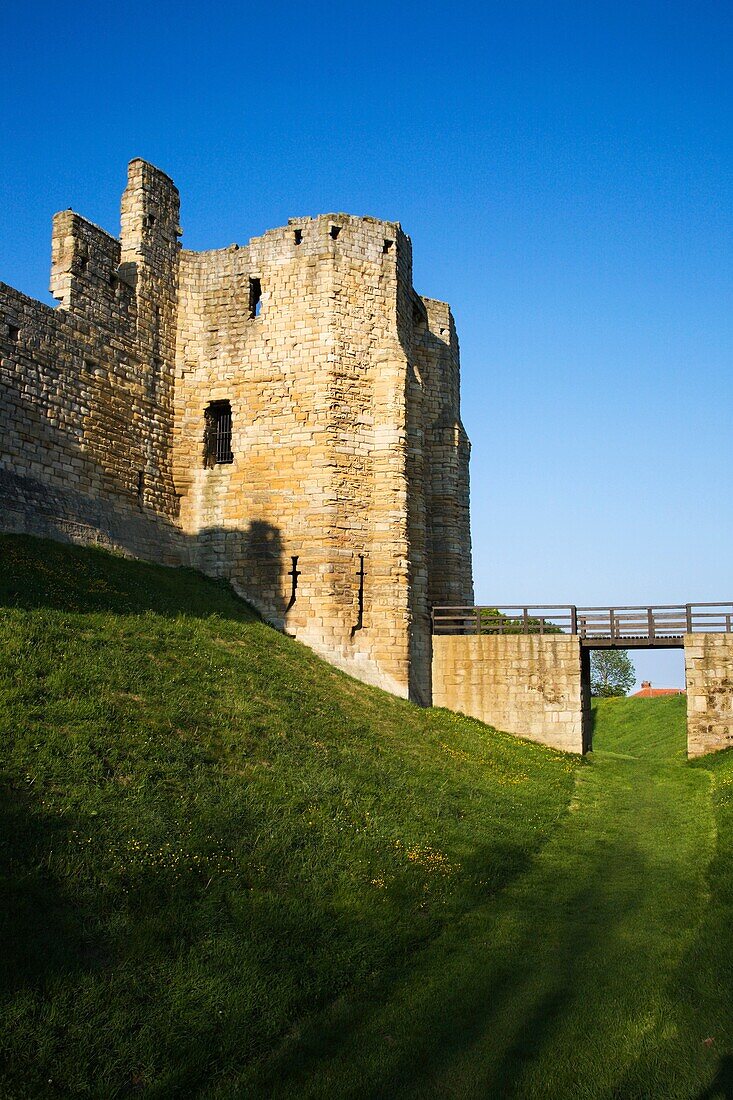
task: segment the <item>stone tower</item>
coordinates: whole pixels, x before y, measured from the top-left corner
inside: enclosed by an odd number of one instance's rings
[[[266,617],[351,674],[423,703],[430,703],[430,607],[472,602],[468,483],[469,444],[460,421],[458,342],[448,305],[418,296],[412,286],[411,243],[398,224],[340,214],[297,219],[240,247],[197,253],[179,249],[179,193],[167,176],[142,160],[132,160],[123,201],[120,241],[68,211],[54,218],[52,291],[62,304],[54,311],[0,283],[0,338],[2,342],[0,498],[2,528],[111,544],[135,555],[194,566],[227,580]]]

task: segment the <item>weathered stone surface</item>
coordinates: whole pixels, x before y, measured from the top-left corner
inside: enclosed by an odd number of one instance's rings
[[[583,656],[578,637],[569,635],[442,635],[433,638],[433,704],[467,714],[497,728],[558,749],[580,753],[590,748],[590,700],[587,674],[583,674]]]
[[[340,214],[294,220],[244,246],[197,254],[179,249],[179,193],[167,176],[142,160],[132,160],[123,198],[120,241],[69,210],[54,217],[51,288],[61,305],[55,311],[0,283],[0,528],[110,545],[136,556],[195,566],[227,579],[265,615],[359,678],[428,704],[431,692],[430,605],[472,602],[468,493],[469,444],[460,421],[458,341],[448,305],[418,296],[412,287],[411,244],[398,224]],[[214,401],[230,401],[233,427],[231,464],[204,462],[205,410]],[[261,308],[253,315],[253,287],[261,293]],[[293,558],[299,573],[293,602]]]
[[[733,743],[733,634],[685,634],[685,663],[687,695],[688,756],[695,757],[730,747]]]

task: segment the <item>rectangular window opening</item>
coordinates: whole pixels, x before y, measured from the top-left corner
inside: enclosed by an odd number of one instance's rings
[[[11,344],[16,344],[19,342],[20,332],[20,328],[13,324],[8,323],[8,339]]]
[[[294,229],[294,242],[296,246],[301,244],[303,240],[303,233],[302,229]]]
[[[212,401],[205,410],[204,454],[205,466],[210,467],[217,464],[233,463],[233,454],[231,449],[232,437],[232,413],[230,401]]]
[[[393,247],[394,241],[389,239],[385,239],[383,245],[383,253],[386,254],[390,252]]]
[[[416,297],[413,300],[413,324],[417,330],[423,329],[427,323],[427,312],[423,303]]]
[[[249,301],[250,315],[254,318],[259,316],[261,311],[261,300],[262,290],[260,278],[250,278],[249,283]]]
[[[333,240],[337,239],[341,231],[341,227],[336,225],[331,225],[330,230],[330,235]]]
[[[143,501],[144,497],[144,470],[139,470],[137,476],[137,494],[138,500]]]

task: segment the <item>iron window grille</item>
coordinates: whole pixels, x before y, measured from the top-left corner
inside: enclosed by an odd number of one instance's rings
[[[229,401],[216,401],[210,403],[205,412],[205,466],[211,466],[218,464],[224,464],[233,462],[233,454],[231,449],[232,437],[232,416],[231,405]]]

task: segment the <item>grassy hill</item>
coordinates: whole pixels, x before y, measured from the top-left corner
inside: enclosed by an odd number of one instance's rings
[[[683,698],[605,700],[595,708],[594,754],[585,762],[516,740],[449,712],[422,710],[351,680],[257,620],[226,588],[197,576],[35,540],[0,537],[0,936],[0,1097],[404,1097],[710,1100],[733,1096],[733,753],[687,764]]]
[[[444,711],[426,711],[355,682],[260,622],[227,588],[192,573],[132,562],[108,554],[16,537],[0,537],[0,729],[3,745],[0,779],[0,942],[0,1096],[72,1095],[113,1098],[137,1089],[151,1096],[247,1096],[264,1084],[279,1047],[294,1040],[314,1015],[344,1007],[355,997],[382,1001],[428,943],[521,875],[566,814],[578,761],[516,740]]]

